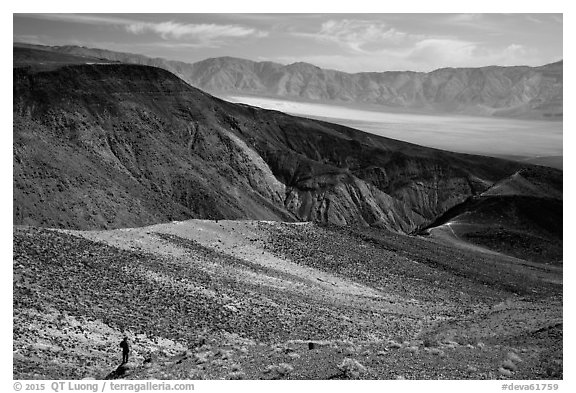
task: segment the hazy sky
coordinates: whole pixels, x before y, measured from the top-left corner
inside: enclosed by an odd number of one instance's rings
[[[562,46],[563,14],[14,14],[13,41],[52,45],[81,45],[191,62],[211,57],[230,56],[257,60],[269,60],[286,64],[302,60],[322,67],[350,72],[400,70],[428,71],[443,67],[470,67],[492,65],[543,65],[563,58]]]

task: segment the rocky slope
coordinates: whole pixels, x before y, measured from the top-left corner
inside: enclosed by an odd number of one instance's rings
[[[426,73],[405,71],[360,73],[352,74],[331,70],[326,70],[307,63],[297,63],[286,65],[270,62],[260,62],[228,57],[207,59],[193,64],[112,51],[72,46],[54,47],[28,46],[61,53],[86,56],[122,62],[157,66],[171,71],[190,84],[203,90],[215,93],[238,94],[249,94],[310,100],[331,101],[358,104],[375,104],[397,109],[504,116],[556,119],[561,119],[563,114],[563,61],[537,67],[519,66],[512,67],[446,68]]]
[[[138,225],[191,217],[239,219],[310,220],[340,224],[376,225],[408,233],[474,194],[484,191],[495,182],[521,169],[520,164],[498,159],[445,152],[379,137],[345,127],[219,100],[190,86],[169,72],[153,67],[119,64],[64,65],[45,69],[29,60],[14,69],[14,223],[75,228],[105,228]]]
[[[278,222],[192,220],[151,226],[103,231],[69,231],[14,227],[14,330],[13,335],[14,379],[71,379],[116,377],[134,379],[555,379],[562,379],[562,270],[549,265],[536,270],[510,257],[455,249],[429,238],[411,237],[381,230]],[[127,334],[132,348],[130,362],[115,375],[121,356],[118,342]]]

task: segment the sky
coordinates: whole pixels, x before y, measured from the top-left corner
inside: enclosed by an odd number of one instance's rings
[[[476,67],[492,65],[542,65],[563,59],[563,14],[493,14],[389,14],[379,13],[357,14],[199,14],[119,14],[21,13],[13,15],[13,41],[49,45],[78,45],[140,54],[193,63],[207,58],[225,56],[239,57],[256,61],[271,61],[286,64],[303,61],[325,68],[349,72],[401,70],[428,71],[444,67]]]

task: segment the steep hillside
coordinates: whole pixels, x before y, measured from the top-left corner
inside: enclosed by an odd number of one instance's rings
[[[162,221],[195,217],[238,219],[310,220],[340,224],[375,225],[408,233],[473,195],[484,191],[495,182],[521,169],[520,164],[503,160],[445,152],[379,137],[345,127],[221,101],[188,85],[169,72],[153,67],[118,64],[85,64],[42,70],[29,67],[16,67],[14,73],[14,223],[76,228],[105,228],[147,224]]]
[[[105,231],[67,231],[17,226],[14,231],[14,368],[14,379],[101,379],[105,378],[158,379],[562,379],[562,270],[550,265],[534,270],[512,258],[455,249],[429,239],[395,234],[382,230],[321,226],[311,223],[191,220],[144,227]],[[119,340],[128,335],[132,349],[129,363],[120,367]]]
[[[174,73],[190,84],[203,90],[215,93],[240,94],[253,94],[298,99],[373,104],[394,108],[470,114],[555,119],[561,119],[563,114],[563,61],[538,67],[518,66],[513,67],[445,68],[426,73],[405,71],[375,72],[350,74],[332,70],[326,70],[307,63],[297,63],[286,65],[270,62],[254,62],[249,60],[227,57],[207,59],[193,64],[112,51],[72,46],[54,47],[20,45],[69,54],[95,57],[116,61],[161,67]]]
[[[291,219],[292,215],[280,207],[284,198],[284,186],[275,179],[261,159],[257,161],[241,141],[225,132],[213,132],[201,120],[205,116],[189,102],[203,100],[208,112],[210,98],[186,85],[171,74],[156,68],[115,65],[66,67],[50,72],[31,73],[25,69],[15,70],[14,119],[14,174],[15,222],[53,226],[82,228],[135,225],[186,217],[235,218],[257,217],[271,219]]]
[[[492,250],[537,263],[561,264],[563,260],[563,223],[562,176],[557,171],[540,168],[536,171],[531,169],[522,170],[495,184],[482,194],[470,198],[461,204],[454,206],[427,227],[426,232],[449,243],[467,247],[468,242]]]

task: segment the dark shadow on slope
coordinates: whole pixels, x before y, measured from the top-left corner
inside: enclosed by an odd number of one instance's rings
[[[528,196],[508,195],[506,196],[487,196],[470,198],[465,202],[449,210],[430,225],[423,229],[422,233],[428,233],[432,230],[448,223],[453,234],[457,238],[485,248],[518,258],[539,263],[556,264],[562,263],[563,255],[563,204],[561,200],[549,198],[541,198]]]

